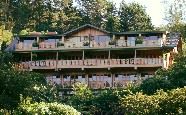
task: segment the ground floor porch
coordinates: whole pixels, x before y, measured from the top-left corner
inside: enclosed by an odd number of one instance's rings
[[[137,70],[134,68],[114,68],[109,70],[107,69],[97,69],[91,68],[93,69],[87,69],[83,70],[79,69],[64,69],[56,71],[49,71],[49,70],[44,73],[46,77],[47,82],[61,86],[63,88],[72,88],[73,85],[78,82],[86,84],[92,89],[101,89],[115,87],[125,87],[129,84],[132,84],[141,83],[141,81],[154,76],[155,72],[158,68],[138,68]],[[40,72],[44,72],[44,70],[40,70]]]

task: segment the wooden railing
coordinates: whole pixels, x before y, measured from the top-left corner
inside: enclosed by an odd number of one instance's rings
[[[70,43],[66,42],[63,47],[57,46],[57,42],[40,42],[37,47],[37,49],[52,49],[57,48],[55,49],[67,48],[65,49],[72,48],[101,48],[118,47],[149,47],[162,46],[164,43],[166,46],[166,43],[162,42],[162,40],[161,39],[157,40],[142,40],[144,41],[140,44],[136,44],[134,40],[133,41],[131,40],[115,40],[117,41],[113,44],[109,44],[108,40],[107,42],[102,42],[98,43],[94,41],[92,41],[87,45],[89,46],[84,46],[82,42],[76,43]],[[29,50],[34,49],[36,48],[31,45],[33,44],[27,44],[22,42],[18,42],[20,43],[16,44],[16,49],[19,50]]]
[[[51,43],[47,42],[43,42],[39,43],[39,48],[43,49],[45,48],[49,49],[47,48],[56,48],[56,43],[55,42]]]
[[[56,67],[56,60],[41,60],[39,61],[30,61],[30,68],[33,69],[55,69]]]
[[[107,67],[122,66],[127,66],[125,67],[132,65],[142,65],[147,66],[145,65],[149,66],[148,65],[154,66],[152,65],[157,66],[161,66],[163,65],[163,61],[162,58],[131,58],[129,59],[94,59],[78,60],[59,60],[58,63],[58,68],[66,68],[73,67],[71,68],[78,67],[92,67],[96,66],[103,67],[103,66]]]
[[[103,81],[89,81],[88,87],[89,86],[91,88],[95,89],[99,89],[106,88],[106,83]],[[110,85],[110,87],[111,87],[111,86]]]
[[[128,59],[94,59],[76,60],[57,60],[59,61],[53,60],[43,60],[35,61],[23,62],[19,64],[20,68],[27,69],[25,68],[32,69],[49,69],[66,68],[100,68],[117,67],[148,67],[148,66],[152,67],[163,66],[163,59],[161,58],[132,58]]]

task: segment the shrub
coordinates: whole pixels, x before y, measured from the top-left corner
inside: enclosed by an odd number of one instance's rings
[[[166,115],[179,114],[186,114],[186,88],[182,88],[178,89],[174,89],[170,91],[166,92],[165,92],[162,90],[159,91],[155,94],[150,96],[141,93],[131,94],[121,99],[121,109],[126,115],[130,114],[135,115],[141,114],[150,115],[163,115],[168,114]]]
[[[80,115],[80,112],[79,112],[75,109],[72,107],[68,105],[60,104],[56,102],[52,103],[47,103],[43,102],[37,103],[38,102],[32,103],[31,103],[30,99],[27,98],[26,100],[22,101],[22,102],[17,110],[14,111],[15,114],[28,115],[37,115],[35,114],[42,115]]]
[[[28,35],[28,31],[26,30],[21,30],[19,34],[20,35]]]

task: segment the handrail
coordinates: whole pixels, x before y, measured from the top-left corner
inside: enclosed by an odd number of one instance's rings
[[[60,68],[67,67],[65,68],[80,67],[106,67],[123,66],[128,66],[132,65],[136,66],[141,65],[156,65],[160,66],[163,65],[163,59],[161,58],[131,58],[127,59],[94,59],[76,60],[58,60],[58,63],[57,60],[42,60],[34,61],[24,62],[20,63],[20,66],[24,66],[24,68],[30,68],[37,67],[44,68],[42,67],[56,68],[54,67]]]
[[[73,43],[65,42],[64,44],[64,48],[81,48],[85,47],[88,48],[86,47],[95,48],[99,48],[116,47],[136,47],[157,46],[168,45],[168,42],[163,42],[163,40],[162,39],[154,40],[148,40],[144,39],[142,43],[136,43],[135,40],[128,40],[118,39],[120,40],[116,40],[115,43],[111,44],[109,44],[109,41],[103,42],[99,42],[99,43],[95,41],[90,41],[89,45],[84,47],[82,42],[77,43]],[[37,49],[46,49],[61,48],[60,46],[57,46],[57,42],[40,42],[37,47],[39,48]],[[22,42],[18,42],[20,43],[16,44],[16,49],[24,50],[28,49],[32,49],[33,47],[31,43],[29,44],[24,43]]]

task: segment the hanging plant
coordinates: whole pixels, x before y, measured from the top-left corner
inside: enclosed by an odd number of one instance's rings
[[[138,36],[135,41],[135,44],[143,44],[143,37],[142,36]]]

